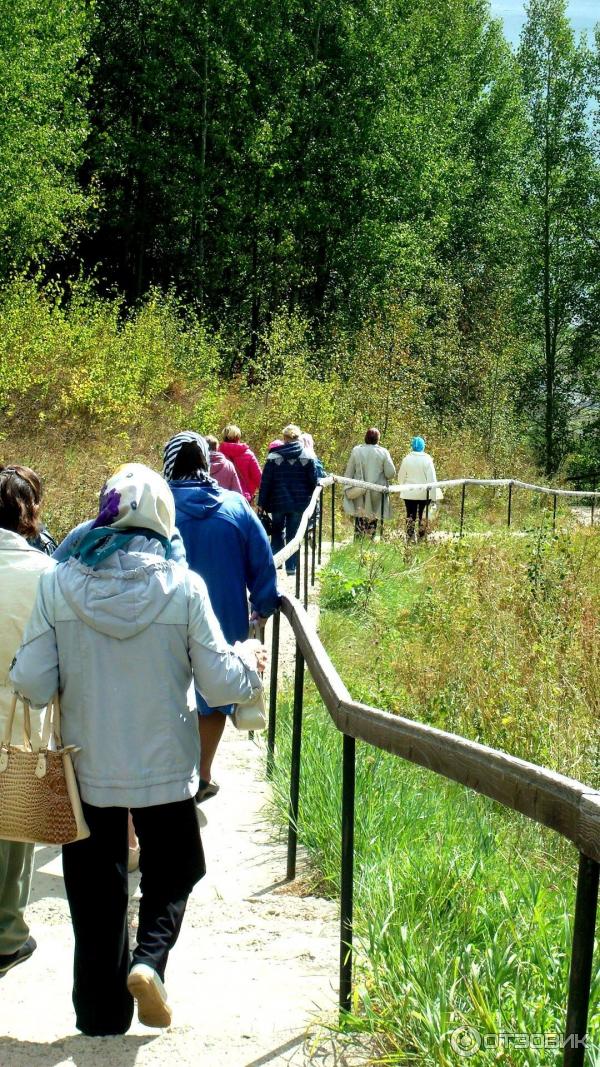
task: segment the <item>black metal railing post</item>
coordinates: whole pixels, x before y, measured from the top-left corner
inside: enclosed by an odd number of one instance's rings
[[[280,613],[279,609],[273,614],[272,625],[272,637],[271,666],[269,696],[269,711],[267,741],[267,763],[266,770],[267,778],[271,778],[273,773],[276,730],[277,702],[278,669],[279,651],[280,623]]]
[[[343,741],[342,800],[341,895],[340,960],[340,975],[339,1004],[341,1013],[348,1012],[351,1007],[352,981],[353,898],[354,832],[355,798],[355,738],[344,734]]]
[[[383,540],[384,532],[384,525],[385,503],[386,494],[382,490],[381,495],[380,522],[380,540]]]
[[[429,518],[430,496],[430,489],[427,487],[426,496],[425,521],[425,540],[428,541],[429,525]]]
[[[321,565],[322,557],[322,545],[323,523],[324,497],[323,489],[321,492],[319,503],[318,535],[318,564]]]
[[[511,527],[512,513],[512,502],[513,484],[511,480],[508,489],[508,501],[507,524],[508,529]]]
[[[332,484],[331,507],[331,551],[333,552],[335,545],[335,487],[336,483],[334,481]]]
[[[293,716],[290,785],[287,855],[287,867],[286,878],[290,881],[296,877],[297,834],[299,802],[301,747],[304,679],[304,658],[296,642]]]
[[[553,532],[557,531],[556,530],[556,526],[557,504],[557,495],[555,492],[553,495]]]
[[[305,611],[308,607],[309,574],[309,529],[307,524],[304,536],[304,605]]]
[[[299,549],[296,554],[296,569],[295,576],[296,580],[295,585],[295,595],[298,600],[300,598],[301,582],[301,553]]]
[[[460,523],[459,537],[462,538],[463,534],[464,520],[465,503],[466,489],[466,483],[463,483],[462,487],[461,496]]]
[[[315,586],[316,566],[316,537],[317,533],[316,524],[317,520],[316,515],[313,515],[312,525],[310,529],[311,537],[311,586]]]
[[[592,970],[597,908],[600,864],[580,853],[572,948],[563,1067],[584,1067],[585,1049]]]

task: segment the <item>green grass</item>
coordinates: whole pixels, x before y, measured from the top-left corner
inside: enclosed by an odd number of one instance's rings
[[[383,1063],[457,1066],[462,1060],[444,1035],[463,1024],[486,1033],[563,1034],[577,857],[574,849],[553,834],[490,801],[360,742],[357,746],[355,939],[358,949],[352,1025],[383,1036]],[[592,728],[597,730],[598,668],[598,539],[584,532],[574,538],[500,538],[481,544],[420,548],[408,556],[395,545],[351,547],[336,553],[323,580],[321,638],[355,698],[445,727],[590,780],[597,778]],[[326,892],[338,892],[340,855],[341,739],[309,682],[304,723],[299,834],[322,877]],[[290,700],[282,700],[278,728],[275,808],[282,823],[286,817],[290,736]],[[561,1063],[559,1050],[503,1048],[481,1049],[472,1063],[530,1065]],[[596,961],[590,1025],[593,1039],[600,1044],[600,965]],[[579,671],[585,658],[587,683],[568,665],[574,657]],[[600,1064],[600,1052],[588,1053],[590,1063]],[[560,728],[552,729],[560,703]]]

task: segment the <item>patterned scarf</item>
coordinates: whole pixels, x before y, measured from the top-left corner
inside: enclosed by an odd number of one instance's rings
[[[192,431],[182,431],[170,439],[164,447],[163,460],[163,476],[168,481],[173,481],[173,472],[180,449],[185,443],[196,443],[201,451],[206,463],[206,470],[199,469],[192,473],[185,475],[178,475],[177,481],[198,481],[204,484],[216,486],[217,482],[210,476],[210,453],[207,441],[200,435]]]

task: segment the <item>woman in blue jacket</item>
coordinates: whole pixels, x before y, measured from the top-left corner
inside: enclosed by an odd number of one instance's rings
[[[233,644],[247,639],[249,626],[248,593],[254,619],[265,619],[275,611],[279,603],[275,568],[271,548],[262,525],[243,497],[238,493],[223,489],[210,476],[210,452],[205,438],[192,431],[183,431],[172,438],[165,447],[163,472],[174,495],[176,510],[176,523],[184,544],[189,567],[202,576],[207,586],[211,603],[227,641]],[[216,794],[219,787],[212,779],[212,763],[224,729],[226,716],[232,713],[233,705],[210,708],[200,693],[196,692],[201,744],[200,784],[196,799],[200,802]]]

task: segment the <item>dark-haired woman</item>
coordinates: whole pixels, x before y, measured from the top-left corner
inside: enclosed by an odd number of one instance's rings
[[[352,450],[345,471],[345,477],[388,487],[391,478],[395,477],[396,469],[388,450],[380,445],[380,431],[372,426],[366,431],[364,444],[355,446]],[[355,527],[355,538],[366,535],[374,538],[379,518],[389,519],[391,512],[390,507],[389,494],[383,494],[374,490],[366,490],[358,497],[349,497],[346,489],[343,501],[343,506],[346,513],[354,517]]]
[[[55,566],[54,562],[27,542],[38,535],[40,524],[40,493],[38,475],[26,468],[14,466],[0,469],[0,732],[3,740],[12,700],[12,688],[9,682],[8,673],[35,600],[39,580],[42,574]],[[23,917],[30,889],[34,848],[32,844],[0,841],[0,975],[29,958],[37,946]],[[23,725],[22,716],[17,714],[13,728],[12,741],[22,745]],[[39,731],[39,715],[32,711],[32,730]]]
[[[31,537],[27,538],[29,544],[35,548],[51,557],[58,545],[43,522],[39,522],[36,533]],[[36,504],[40,509],[42,502],[42,487],[41,480],[37,473],[28,467],[17,465],[13,465],[10,469],[17,473],[21,478],[30,484]],[[0,466],[0,472],[5,468]]]

